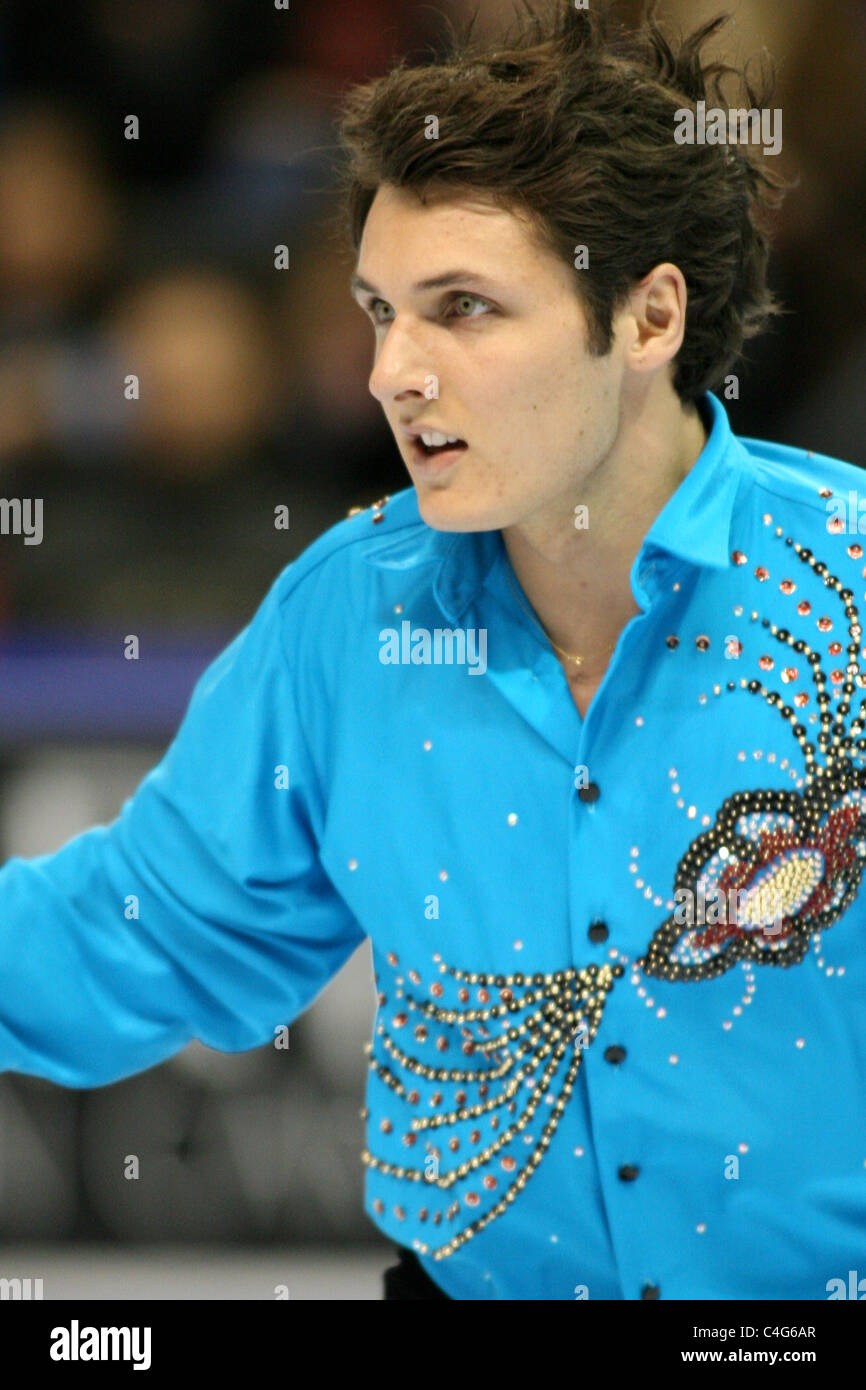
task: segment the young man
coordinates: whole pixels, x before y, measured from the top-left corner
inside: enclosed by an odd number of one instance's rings
[[[0,1065],[75,1086],[99,1085],[158,1063],[194,1037],[229,1052],[262,1044],[304,1009],[360,941],[371,937],[380,1003],[369,1056],[367,1211],[402,1250],[388,1296],[481,1299],[821,1299],[866,1257],[866,960],[860,880],[866,848],[860,658],[861,544],[837,516],[859,476],[848,464],[734,437],[715,388],[769,313],[764,218],[779,186],[748,146],[678,142],[678,112],[717,96],[699,56],[712,26],[672,53],[653,26],[629,36],[563,3],[491,54],[458,44],[445,64],[396,71],[349,94],[343,122],[357,297],[375,325],[371,386],[392,428],[414,486],[327,531],[281,574],[250,624],[201,678],[175,742],[111,827],[92,829],[56,853],[0,871]]]

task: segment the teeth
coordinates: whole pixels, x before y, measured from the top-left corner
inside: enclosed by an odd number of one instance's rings
[[[459,437],[453,436],[447,436],[437,431],[422,433],[421,438],[427,447],[439,447],[448,443],[454,443],[459,442]]]

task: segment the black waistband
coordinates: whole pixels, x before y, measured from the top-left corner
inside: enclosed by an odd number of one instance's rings
[[[420,1264],[413,1252],[406,1248],[397,1246],[399,1264],[388,1268],[384,1272],[384,1299],[448,1299],[449,1297],[427,1274]]]

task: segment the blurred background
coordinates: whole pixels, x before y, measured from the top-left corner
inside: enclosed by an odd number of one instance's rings
[[[383,73],[399,57],[431,62],[444,45],[443,15],[458,21],[477,8],[479,31],[493,30],[513,13],[510,1],[292,0],[288,11],[259,0],[0,0],[0,497],[44,499],[42,544],[0,535],[0,859],[52,850],[89,824],[110,822],[173,737],[198,674],[249,619],[282,568],[347,511],[409,484],[396,447],[367,388],[373,332],[347,292],[352,254],[333,234],[336,108],[347,85]],[[289,1054],[267,1047],[233,1057],[193,1045],[162,1066],[108,1088],[71,1092],[28,1077],[0,1075],[0,1276],[44,1277],[46,1297],[271,1298],[278,1283],[300,1298],[377,1298],[390,1249],[362,1212],[361,1117],[373,997],[369,954],[363,947],[292,1031]],[[784,112],[783,172],[801,178],[780,216],[771,282],[789,312],[749,348],[729,411],[738,433],[774,439],[866,464],[866,221],[866,0],[836,0],[831,8],[799,0],[666,0],[660,14],[687,27],[727,7],[737,18],[719,50],[738,59],[766,47],[780,62],[775,102]],[[138,1153],[149,1183],[124,1181],[116,1154]],[[120,653],[129,633],[142,641],[133,679]],[[289,248],[289,269],[275,270],[274,246]],[[275,528],[275,507],[288,507],[289,528]],[[148,384],[137,400],[129,376]]]

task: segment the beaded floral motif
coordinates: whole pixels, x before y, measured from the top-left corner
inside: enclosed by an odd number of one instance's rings
[[[397,1002],[389,1024],[382,1020],[377,1030],[387,1062],[369,1046],[371,1068],[402,1102],[417,1106],[421,1097],[403,1077],[419,1076],[442,1087],[429,1098],[434,1114],[414,1116],[402,1143],[412,1149],[419,1138],[426,1138],[427,1158],[422,1168],[391,1162],[364,1151],[363,1163],[386,1175],[416,1183],[426,1191],[418,1220],[447,1228],[488,1200],[489,1208],[434,1247],[416,1240],[416,1248],[438,1259],[448,1256],[507,1209],[540,1163],[564,1112],[582,1061],[583,1052],[598,1032],[606,997],[624,967],[603,965],[532,975],[495,975],[462,972],[435,957],[440,973],[447,977],[458,1008],[421,997],[398,975]],[[455,1028],[460,1030],[462,1054],[474,1060],[469,1066],[444,1067],[412,1055],[396,1036],[409,1034],[420,1052],[432,1057],[451,1048]],[[515,1141],[537,1120],[543,1100],[551,1111],[529,1153],[515,1152]],[[468,1148],[470,1156],[443,1167],[443,1151],[453,1154]],[[437,980],[429,992],[442,999],[445,987]],[[411,985],[421,984],[417,971],[409,971]],[[386,1135],[393,1129],[387,1118],[379,1126]],[[483,1142],[482,1127],[492,1130],[492,1137]],[[396,967],[397,957],[391,952],[388,962]]]
[[[807,730],[785,697],[755,679],[729,685],[729,690],[743,689],[762,698],[789,723],[806,760],[803,793],[775,790],[735,793],[723,803],[711,828],[692,841],[675,874],[675,892],[685,890],[688,901],[719,894],[729,907],[721,924],[706,926],[684,925],[672,915],[655,932],[640,966],[645,975],[684,982],[709,978],[726,972],[740,959],[785,966],[801,962],[815,934],[831,926],[852,902],[861,883],[866,848],[866,768],[853,766],[852,751],[866,749],[863,734],[866,700],[860,702],[856,718],[847,723],[856,686],[866,683],[858,659],[861,630],[852,592],[807,550],[788,537],[785,542],[843,603],[849,636],[847,668],[831,672],[831,684],[841,687],[841,697],[834,717],[820,654],[805,641],[763,619],[773,638],[810,664],[822,726],[815,745],[807,741]],[[799,675],[795,666],[782,663],[781,678],[788,684]],[[770,574],[766,566],[758,566],[754,576],[763,584]],[[794,592],[796,585],[788,578],[779,585],[785,595]],[[762,670],[773,669],[773,659],[765,654],[758,663]],[[818,628],[826,632],[833,626],[828,618],[820,618]],[[734,551],[734,564],[747,563],[744,552]],[[803,617],[812,610],[803,600],[797,610]],[[839,656],[841,644],[831,643],[830,655]],[[795,702],[801,709],[806,700],[799,694]]]

